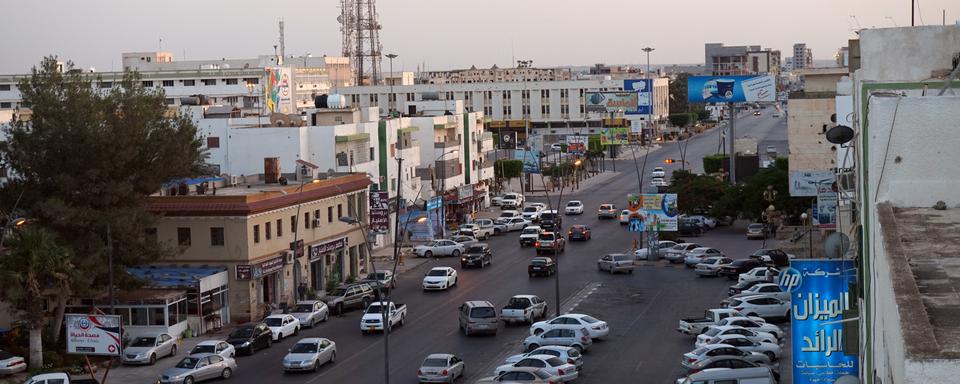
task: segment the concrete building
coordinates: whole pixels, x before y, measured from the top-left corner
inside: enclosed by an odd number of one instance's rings
[[[809,68],[814,66],[813,63],[813,57],[811,49],[807,48],[806,43],[797,43],[793,45],[793,69]]]
[[[759,45],[743,46],[725,46],[721,43],[706,43],[704,48],[705,54],[704,67],[708,75],[719,76],[768,74],[777,75],[780,71],[781,54],[779,50],[763,49]]]
[[[478,69],[475,65],[468,69],[441,71],[424,71],[419,73],[418,82],[424,84],[451,84],[505,82],[536,81],[562,81],[571,80],[571,71],[567,68],[534,68],[525,66],[509,68],[500,68],[495,65],[487,69]]]
[[[837,66],[845,67],[849,66],[850,58],[850,52],[849,47],[841,47],[834,56],[835,62]]]
[[[831,117],[836,111],[837,83],[841,77],[848,75],[846,68],[818,68],[793,71],[800,74],[804,80],[802,91],[791,93],[787,103],[787,127],[789,147],[789,169],[790,173],[826,170],[832,170],[837,167],[836,156],[837,147],[826,140],[825,132],[831,125]]]

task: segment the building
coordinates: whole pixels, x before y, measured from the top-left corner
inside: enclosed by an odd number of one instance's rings
[[[837,82],[844,76],[848,75],[847,68],[813,68],[794,71],[803,77],[803,90],[791,93],[787,102],[787,127],[789,147],[789,170],[792,175],[796,172],[827,171],[837,168],[836,156],[837,148],[826,140],[825,132],[831,125],[831,118],[836,112]]]
[[[364,244],[365,235],[359,226],[339,221],[339,217],[350,216],[367,221],[369,178],[364,174],[325,175],[320,172],[319,178],[289,185],[263,183],[263,178],[270,175],[247,175],[234,186],[228,180],[217,178],[184,181],[168,187],[178,191],[173,195],[165,188],[163,193],[147,198],[147,210],[161,216],[156,228],[146,234],[159,242],[178,246],[180,253],[170,260],[180,266],[195,267],[208,266],[225,267],[227,271],[231,320],[241,323],[262,317],[268,307],[292,304],[299,298],[321,295],[340,282],[361,277],[369,268],[370,259]],[[190,190],[206,184],[209,189]]]
[[[725,46],[721,43],[705,43],[705,53],[704,68],[707,75],[720,76],[770,74],[777,75],[780,71],[781,54],[779,50],[763,49],[759,45],[743,46]]]
[[[849,66],[850,58],[850,53],[848,47],[841,47],[834,56],[836,65],[838,66],[845,67]]]
[[[495,65],[487,69],[478,69],[475,65],[468,69],[441,71],[424,71],[419,73],[418,82],[424,84],[452,84],[506,82],[535,81],[565,81],[571,79],[571,72],[569,68],[535,68],[524,66],[509,68],[500,68]]]
[[[784,59],[784,62],[783,71],[786,72],[792,71],[794,68],[794,58],[792,57],[788,57]]]
[[[805,43],[797,43],[793,45],[793,69],[809,68],[814,66],[813,63],[813,59],[812,50],[808,48]]]

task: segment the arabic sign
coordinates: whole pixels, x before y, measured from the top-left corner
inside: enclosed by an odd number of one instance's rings
[[[828,190],[835,179],[834,171],[829,170],[818,170],[814,171],[794,171],[789,173],[790,197],[811,197],[818,196],[819,192],[824,189]]]
[[[818,193],[816,205],[817,209],[815,214],[818,227],[821,228],[835,228],[837,220],[837,210],[838,198],[837,193],[829,189],[825,191],[821,191]]]
[[[266,274],[277,272],[283,268],[285,256],[281,254],[280,256],[274,258],[260,263],[254,266],[253,275],[254,278],[259,278]]]
[[[291,72],[289,68],[273,67],[265,68],[266,83],[264,87],[266,113],[293,113],[293,106],[291,86]]]
[[[602,128],[600,139],[601,139],[601,145],[609,145],[622,144],[624,145],[629,143],[629,128],[623,127],[616,127],[612,128]]]
[[[844,336],[841,322],[844,311],[850,309],[851,301],[856,300],[849,291],[849,286],[856,281],[856,268],[852,260],[830,260],[820,259],[798,260],[791,260],[791,267],[779,277],[778,283],[784,291],[790,292],[792,299],[790,311],[793,353],[793,382],[797,384],[820,383],[833,383],[842,375],[858,375],[858,358],[855,351],[844,352]]]
[[[590,136],[582,135],[566,135],[567,152],[572,153],[585,153],[589,148],[588,140]]]
[[[101,315],[65,314],[67,353],[76,354],[113,356],[119,356],[121,352],[121,317],[117,315]]]
[[[727,102],[771,102],[776,101],[776,82],[773,76],[689,76],[688,81],[688,101],[692,103]]]
[[[637,80],[624,80],[624,84],[623,89],[626,91],[635,91],[637,95],[638,99],[637,109],[634,111],[625,111],[625,114],[631,115],[635,114],[646,115],[653,114],[653,103],[652,99],[653,85],[653,79],[641,79]]]
[[[239,264],[235,266],[235,276],[236,280],[241,281],[246,281],[251,279],[252,275],[252,266],[248,264]]]
[[[616,92],[585,92],[585,108],[586,112],[598,112],[602,113],[623,112],[634,112],[638,110],[639,100],[637,92],[631,91],[620,91]]]
[[[348,237],[344,236],[330,241],[313,245],[310,248],[310,259],[311,261],[319,259],[322,255],[334,252],[343,249],[349,245]]]
[[[436,196],[427,201],[426,205],[426,209],[431,211],[434,210],[438,209],[442,205],[443,201],[442,197],[438,196]]]
[[[369,229],[372,231],[384,232],[389,230],[389,192],[385,191],[371,191],[369,195]]]

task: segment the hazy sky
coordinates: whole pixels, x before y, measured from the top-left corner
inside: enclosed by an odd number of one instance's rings
[[[854,28],[905,26],[910,24],[910,0],[813,0],[801,1],[735,0],[719,1],[697,0],[472,0],[379,0],[383,51],[399,54],[393,69],[415,70],[422,61],[432,70],[511,64],[511,57],[534,60],[534,66],[585,65],[596,63],[645,63],[644,46],[653,46],[652,63],[702,63],[704,42],[722,42],[728,45],[756,44],[782,50],[786,59],[794,42],[806,42],[817,59],[828,59],[853,36]],[[106,71],[120,68],[120,52],[158,50],[162,38],[162,49],[173,53],[176,59],[242,58],[272,53],[278,37],[278,19],[286,20],[286,54],[340,55],[339,0],[207,1],[83,0],[2,0],[4,20],[0,25],[0,73],[23,73],[50,53],[73,61],[79,66]],[[948,24],[960,19],[960,0],[922,0],[916,23],[940,24],[944,8]]]

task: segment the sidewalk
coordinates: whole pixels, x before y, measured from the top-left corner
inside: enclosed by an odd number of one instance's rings
[[[414,255],[411,247],[401,247],[401,254],[405,255],[402,259],[402,264],[397,265],[396,273],[399,275],[418,268],[431,259],[425,258],[419,258]],[[388,246],[373,251],[372,260],[375,269],[379,270],[388,269],[393,269],[394,265],[393,254],[394,250],[392,246]]]

